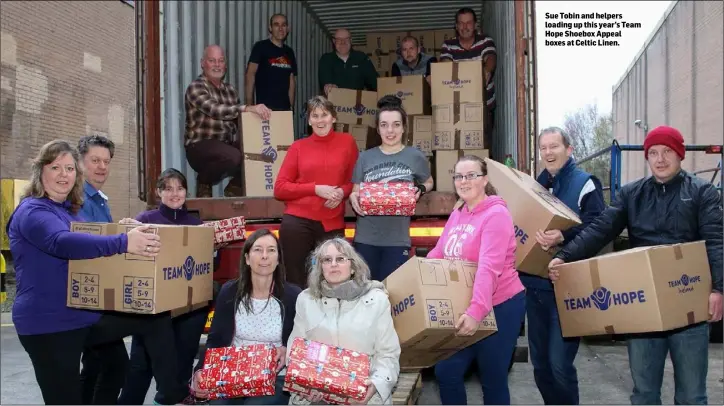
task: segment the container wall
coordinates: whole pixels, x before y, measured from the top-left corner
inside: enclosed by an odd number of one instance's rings
[[[497,64],[494,80],[496,92],[496,99],[495,124],[492,149],[496,157],[511,153],[516,163],[520,161],[517,155],[517,121],[516,88],[515,30],[514,17],[514,2],[495,1],[483,2],[483,12],[480,25],[483,31],[489,34],[495,40],[497,55]]]
[[[645,137],[644,125],[650,130],[660,125],[670,125],[680,130],[687,144],[707,145],[712,144],[721,144],[724,131],[724,101],[721,96],[723,92],[721,74],[724,69],[724,24],[723,19],[724,3],[709,1],[700,2],[678,1],[670,9],[659,28],[654,33],[613,91],[613,101],[614,136],[622,144],[642,145]],[[651,174],[641,152],[624,152],[622,166],[622,184]],[[684,169],[691,172],[716,167],[720,159],[718,155],[708,155],[702,152],[687,152],[686,159],[681,163]],[[703,173],[702,177],[710,181],[713,173]],[[635,120],[641,120],[641,127],[634,125]]]
[[[205,47],[211,44],[218,44],[226,51],[227,65],[226,81],[234,85],[243,101],[246,63],[255,42],[268,38],[268,19],[275,13],[284,13],[287,17],[290,29],[287,44],[294,50],[298,65],[298,72],[295,111],[299,113],[295,118],[295,128],[298,135],[305,134],[306,124],[303,115],[305,101],[317,93],[317,63],[322,54],[331,50],[331,43],[327,33],[322,30],[299,1],[223,1],[163,1],[162,18],[162,76],[163,119],[162,130],[162,168],[177,168],[187,175],[189,183],[189,196],[195,196],[195,173],[187,163],[183,146],[185,122],[184,93],[186,88],[201,72],[200,61]],[[214,188],[214,196],[221,196],[225,181]]]

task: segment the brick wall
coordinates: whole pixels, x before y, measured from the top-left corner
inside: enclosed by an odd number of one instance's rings
[[[144,206],[137,197],[136,82],[135,59],[135,15],[132,7],[120,1],[88,1],[76,2],[54,1],[5,1],[0,9],[1,84],[0,103],[0,177],[28,179],[31,160],[43,144],[58,137],[76,143],[81,136],[96,133],[106,135],[116,143],[116,151],[111,166],[111,173],[104,189],[110,200],[114,219],[136,215]]]

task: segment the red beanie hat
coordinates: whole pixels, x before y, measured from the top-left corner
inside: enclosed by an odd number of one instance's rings
[[[685,149],[684,140],[680,132],[675,128],[667,126],[658,126],[648,133],[645,138],[644,145],[645,159],[648,159],[648,151],[651,146],[658,145],[664,145],[670,148],[677,153],[681,160],[684,160],[685,154]]]

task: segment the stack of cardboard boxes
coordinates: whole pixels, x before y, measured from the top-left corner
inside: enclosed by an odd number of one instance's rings
[[[362,47],[358,47],[359,50],[366,53],[371,59],[381,77],[386,77],[390,76],[391,66],[400,57],[400,43],[403,38],[407,36],[412,36],[417,38],[423,53],[439,57],[442,43],[446,40],[455,36],[455,29],[444,29],[442,30],[420,31],[406,31],[387,33],[368,33],[366,45]]]

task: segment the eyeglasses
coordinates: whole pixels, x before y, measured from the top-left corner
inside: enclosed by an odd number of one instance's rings
[[[476,179],[479,177],[485,176],[484,174],[480,173],[469,173],[465,175],[463,175],[457,174],[452,177],[454,182],[455,181],[460,181],[464,178],[469,181]]]
[[[341,265],[345,264],[349,261],[351,261],[351,259],[347,257],[343,256],[338,256],[336,257],[323,257],[321,261],[323,265],[330,265],[334,262]]]

